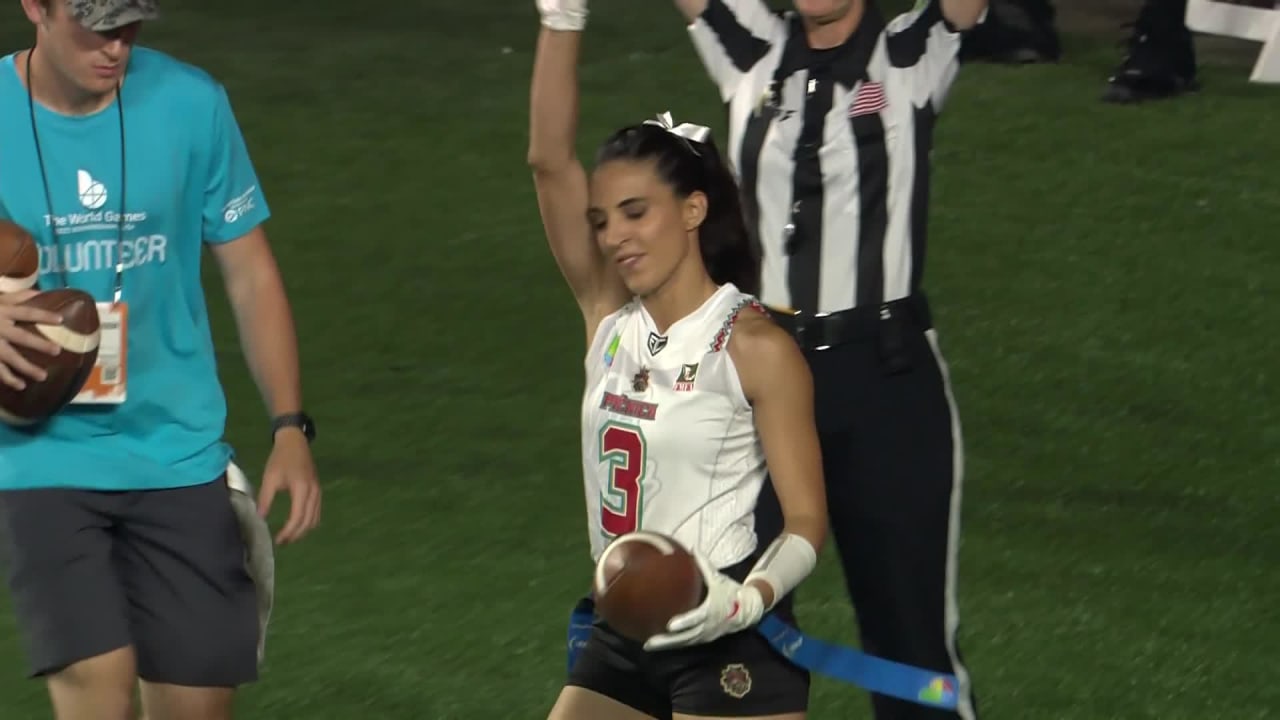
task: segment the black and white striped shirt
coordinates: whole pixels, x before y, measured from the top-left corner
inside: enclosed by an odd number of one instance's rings
[[[924,264],[929,190],[929,158],[935,119],[956,74],[961,37],[943,18],[937,0],[923,0],[917,8],[886,23],[875,2],[868,2],[858,29],[842,46],[828,50],[810,50],[799,15],[771,11],[762,0],[711,0],[704,14],[688,27],[696,48],[729,109],[729,157],[742,187],[748,226],[756,232],[763,251],[761,298],[767,304],[813,313],[835,312],[857,306],[879,305],[917,292]]]

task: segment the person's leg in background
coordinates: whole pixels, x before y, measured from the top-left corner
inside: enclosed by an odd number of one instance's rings
[[[1008,64],[1055,62],[1061,58],[1061,45],[1056,26],[1056,12],[1051,0],[991,0],[985,21],[966,34],[962,42],[960,57],[962,62],[990,62]]]
[[[1185,25],[1186,0],[1144,0],[1133,22],[1128,24],[1132,31],[1125,43],[1127,52],[1106,85],[1102,99],[1114,103],[1131,103],[1177,96],[1198,88],[1196,60],[1192,35]],[[1062,53],[1056,22],[1056,14],[1052,0],[992,0],[986,21],[965,36],[960,56],[964,62],[980,61],[1013,64],[1058,61]]]
[[[1198,89],[1196,59],[1192,35],[1185,23],[1187,0],[1144,0],[1132,27],[1127,53],[1109,80],[1102,96],[1104,101],[1116,103],[1131,103],[1173,97]]]

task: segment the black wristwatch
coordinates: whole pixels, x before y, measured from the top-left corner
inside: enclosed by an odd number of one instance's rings
[[[311,417],[304,412],[281,414],[272,419],[270,435],[273,443],[279,430],[286,428],[297,428],[301,430],[309,443],[313,441],[316,435],[315,424]]]

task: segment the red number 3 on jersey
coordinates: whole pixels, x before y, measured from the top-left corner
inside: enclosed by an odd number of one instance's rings
[[[642,496],[646,462],[646,442],[639,427],[610,422],[602,427],[599,438],[600,460],[608,463],[609,481],[601,497],[601,528],[609,537],[617,537],[639,529],[642,509]]]

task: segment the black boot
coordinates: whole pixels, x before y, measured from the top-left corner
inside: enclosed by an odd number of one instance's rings
[[[1133,33],[1127,42],[1128,53],[1108,82],[1102,98],[1106,102],[1129,103],[1171,97],[1198,89],[1196,78],[1196,63],[1192,35],[1185,24],[1186,0],[1146,0],[1133,24]]]
[[[1061,57],[1061,47],[1055,24],[1055,9],[1049,0],[991,0],[986,20],[967,34],[962,42],[960,57],[962,62],[981,61],[1011,64],[1046,62],[1055,62]]]

